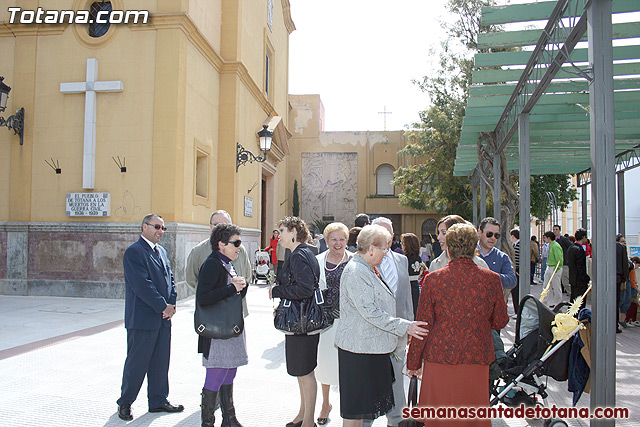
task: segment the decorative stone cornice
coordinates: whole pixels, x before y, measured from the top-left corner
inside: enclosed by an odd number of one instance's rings
[[[283,16],[285,27],[290,35],[296,28],[291,16],[290,5],[290,1],[288,0],[282,0]]]
[[[171,14],[153,14],[150,18],[150,23],[143,25],[139,25],[129,24],[129,28],[134,31],[142,31],[170,29],[177,29],[183,32],[187,38],[191,43],[216,70],[220,72],[224,63],[223,59],[219,55],[204,36],[196,25],[186,13],[173,13]]]
[[[264,95],[262,91],[251,77],[244,63],[237,61],[229,61],[224,63],[220,74],[235,74],[249,91],[267,115],[274,116],[278,115],[270,101]]]
[[[140,233],[141,229],[141,223],[101,223],[79,222],[0,222],[0,232],[48,232],[59,233],[63,232],[76,233],[108,233],[112,234],[131,233]],[[209,225],[202,225],[183,223],[164,223],[168,229],[166,233],[196,233],[209,232]]]
[[[59,222],[0,222],[0,232],[40,232],[63,233],[98,233],[121,234],[132,233],[137,234],[141,232],[141,223],[109,223],[69,222],[65,223]],[[170,223],[164,223],[167,228],[167,234],[209,233],[209,225],[203,225],[184,223]],[[261,230],[257,229],[240,227],[244,234],[255,236],[261,235]]]
[[[40,24],[36,25],[30,24],[11,24],[3,21],[0,27],[0,37],[36,36],[43,35],[59,35],[63,33],[69,24]]]

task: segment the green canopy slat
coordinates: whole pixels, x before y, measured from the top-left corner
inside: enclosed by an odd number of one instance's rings
[[[579,103],[586,106],[589,102],[589,93],[568,93],[566,94],[545,94],[541,96],[537,103],[539,105],[566,104],[572,104]],[[496,106],[505,106],[509,100],[510,96],[505,96],[495,95],[497,96],[469,97],[467,103],[468,107],[480,107],[485,106],[489,107]],[[622,102],[629,102],[640,101],[640,91],[614,92],[614,100]]]
[[[547,21],[557,3],[556,1],[549,1],[530,4],[517,4],[494,7],[482,7],[482,25],[503,24],[515,22],[523,22],[541,20]],[[637,0],[613,0],[612,5],[612,13],[621,13],[630,12],[638,10]],[[578,13],[582,13],[582,7],[580,4]]]
[[[530,122],[532,125],[540,123],[548,123],[552,126],[558,122],[562,123],[583,122],[588,122],[589,118],[586,112],[579,114],[548,114],[542,115],[530,114]],[[472,117],[468,116],[463,119],[463,127],[467,130],[472,130],[472,126],[483,126],[483,129],[489,127],[494,128],[495,124],[491,116]],[[615,117],[616,123],[620,120],[629,120],[629,122],[638,126],[640,117],[640,111],[626,111],[616,113]]]
[[[483,83],[494,83],[517,82],[524,69],[504,69],[498,70],[490,69],[488,70],[478,70],[473,73],[472,79],[474,84]],[[640,62],[632,63],[621,63],[613,65],[614,76],[636,75],[640,73]],[[565,65],[557,73],[556,78],[577,78],[575,68],[569,65]],[[578,67],[585,72],[586,67]],[[640,25],[637,26],[640,30]]]
[[[545,121],[538,122],[530,121],[530,131],[536,131],[540,130],[583,129],[589,125],[589,117],[585,116],[582,120],[576,121],[570,121],[558,120],[553,122]],[[627,129],[635,129],[639,127],[639,123],[637,118],[633,119],[615,119],[615,131]],[[485,132],[492,131],[496,124],[476,125],[471,125],[465,124],[465,130],[473,132]]]
[[[539,111],[542,113],[553,114],[574,114],[587,113],[584,109],[577,105],[567,104],[569,105],[546,105],[542,111],[534,107],[531,114],[534,114]],[[467,116],[494,116],[496,124],[505,108],[503,107],[468,107],[465,111]],[[585,104],[584,107],[588,107]]]
[[[528,61],[532,52],[531,50],[521,50],[523,51],[507,52],[477,53],[474,58],[474,63],[476,67],[496,67],[500,66],[525,65]],[[613,60],[623,60],[636,59],[639,55],[638,50],[638,46],[617,46],[613,48]],[[572,62],[577,63],[584,62],[588,62],[588,49],[583,48],[579,49],[574,49],[570,57]]]
[[[525,30],[504,32],[488,33],[483,33],[478,36],[478,47],[481,49],[510,48],[536,45],[543,30],[535,30]],[[636,23],[621,23],[617,24],[613,24],[613,39],[623,39],[640,37],[640,26]],[[587,41],[587,35],[586,35],[579,40]],[[569,32],[570,28],[566,30]]]
[[[486,84],[484,85],[475,85],[470,87],[470,96],[474,97],[479,96],[511,95],[515,87],[515,84]],[[587,80],[575,81],[561,81],[550,83],[545,93],[568,92],[581,92],[588,91],[589,88]],[[640,78],[619,78],[614,80],[614,90],[636,89],[640,87]]]

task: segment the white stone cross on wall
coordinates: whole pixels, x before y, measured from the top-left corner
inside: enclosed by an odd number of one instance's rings
[[[87,58],[86,82],[80,82],[60,83],[60,91],[66,94],[85,93],[84,145],[83,164],[83,189],[95,189],[95,163],[96,141],[96,126],[97,92],[123,92],[124,86],[122,81],[97,81],[98,75],[98,61],[94,58]]]

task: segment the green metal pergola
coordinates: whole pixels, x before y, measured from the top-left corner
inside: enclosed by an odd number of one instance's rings
[[[530,161],[532,174],[574,174],[590,169],[589,89],[588,72],[588,48],[574,48],[567,61],[558,64],[555,57],[563,53],[567,37],[575,27],[569,25],[583,14],[582,0],[568,6],[564,14],[565,24],[546,39],[547,55],[533,65],[533,82],[540,82],[541,74],[555,67],[556,72],[530,109]],[[472,174],[478,164],[478,138],[482,132],[498,132],[513,123],[500,122],[516,89],[526,67],[533,54],[532,50],[543,34],[545,30],[521,30],[480,34],[479,48],[493,50],[514,48],[523,50],[511,52],[480,53],[475,56],[475,66],[479,68],[474,72],[453,174],[460,176]],[[640,45],[636,44],[618,46],[617,43],[633,42],[632,38],[640,38],[640,22],[626,22],[613,25],[613,57],[616,154],[636,148],[640,139]],[[515,23],[531,24],[549,19],[558,1],[544,2],[483,9],[482,23],[495,25]],[[512,132],[503,147],[510,170],[517,171],[519,167],[518,143]],[[617,14],[640,11],[640,3],[636,0],[613,0],[612,13]],[[520,89],[532,99],[532,86],[525,81]],[[584,34],[577,41],[588,41]]]
[[[477,225],[477,186],[481,194],[480,214],[485,214],[485,184],[493,185],[494,217],[501,217],[501,157],[504,153],[507,169],[520,175],[520,218],[530,218],[530,176],[542,174],[578,174],[581,185],[590,180],[592,193],[594,282],[592,332],[592,380],[591,407],[615,407],[615,321],[617,312],[615,290],[616,172],[640,165],[640,0],[559,0],[488,8],[482,10],[482,24],[504,25],[507,30],[480,34],[478,47],[489,52],[476,54],[474,71],[455,163],[454,175],[471,177],[474,191],[474,221]],[[524,250],[520,255],[520,297],[529,293],[530,252]],[[591,426],[615,425],[615,421],[592,419]],[[530,227],[521,227],[521,241],[530,241]],[[515,25],[525,29],[511,30]]]

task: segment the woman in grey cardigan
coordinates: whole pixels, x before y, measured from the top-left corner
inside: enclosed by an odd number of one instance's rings
[[[338,349],[341,416],[345,427],[362,427],[362,419],[374,419],[387,413],[394,405],[392,386],[394,379],[391,361],[392,353],[396,347],[398,338],[406,333],[420,340],[428,333],[425,322],[412,322],[395,316],[396,303],[393,293],[384,281],[377,269],[388,249],[389,232],[381,226],[373,225],[362,228],[357,240],[357,253],[345,267],[341,277],[340,292],[340,322],[337,329],[335,342]]]

